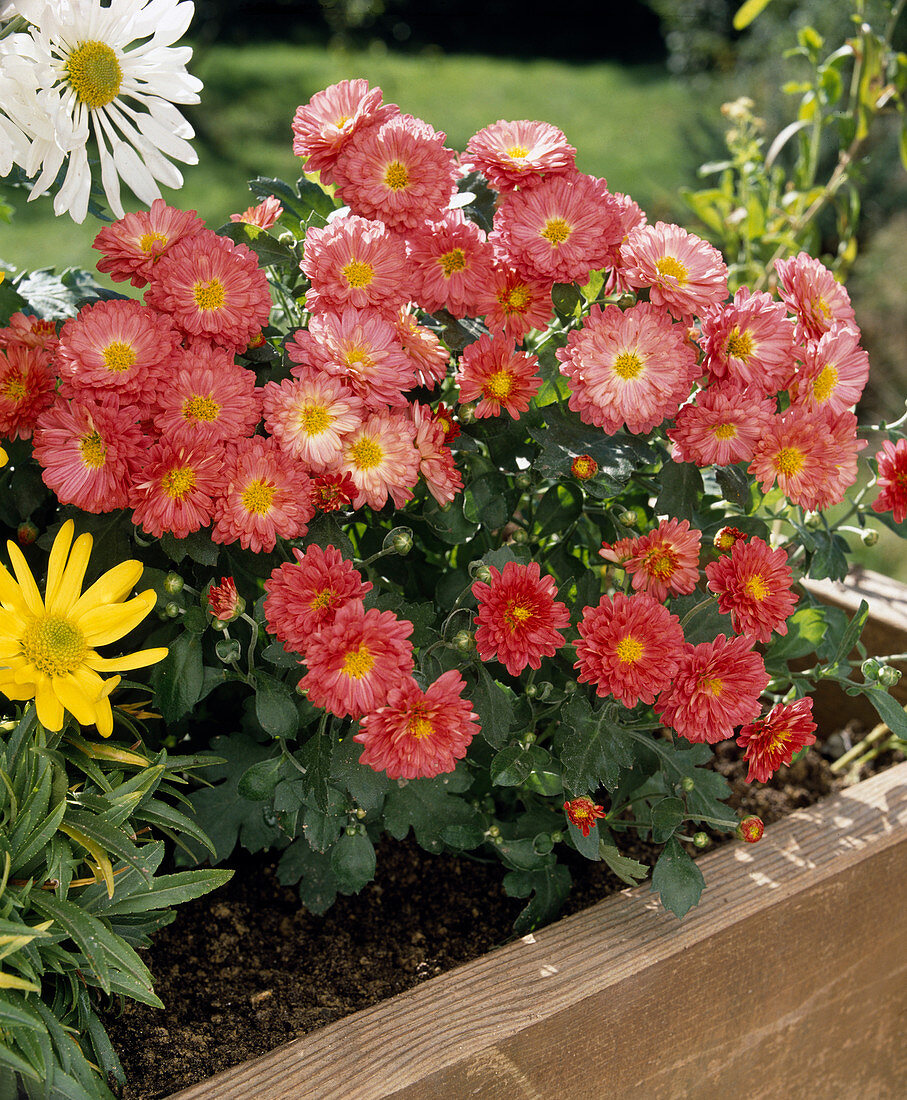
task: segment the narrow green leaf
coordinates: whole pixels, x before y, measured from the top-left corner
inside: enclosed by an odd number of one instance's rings
[[[79,906],[50,892],[35,889],[29,896],[31,905],[44,917],[53,919],[72,939],[95,975],[101,988],[107,993],[111,993],[111,976],[106,954],[102,945],[102,935],[103,927],[97,919],[89,915]]]

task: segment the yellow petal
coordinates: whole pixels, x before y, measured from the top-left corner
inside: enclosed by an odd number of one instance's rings
[[[7,547],[14,571],[19,584],[19,590],[29,612],[36,616],[43,616],[45,612],[44,606],[36,583],[24,556],[18,546],[8,540]]]
[[[74,623],[83,634],[88,645],[94,647],[118,640],[140,623],[156,605],[156,596],[153,590],[148,590],[126,603],[103,607],[94,608],[85,612]]]
[[[45,680],[37,685],[35,700],[38,718],[39,722],[49,731],[56,732],[62,728],[64,717],[64,710],[54,692],[51,680],[45,677]]]
[[[74,534],[74,524],[72,520],[67,520],[61,527],[56,536],[49,556],[47,575],[46,595],[48,606],[55,596],[60,584]]]
[[[62,704],[76,719],[80,725],[90,725],[94,723],[95,708],[92,700],[88,698],[75,678],[71,675],[54,677],[53,683],[55,696]]]
[[[87,699],[93,704],[104,695],[106,686],[105,682],[97,673],[83,663],[71,673],[76,682]]]
[[[107,571],[92,585],[86,590],[70,610],[69,615],[74,618],[95,607],[118,603],[130,592],[140,578],[143,571],[142,563],[135,560],[127,560]]]
[[[35,684],[16,684],[11,681],[4,681],[0,680],[0,692],[7,698],[12,701],[21,701],[33,698],[35,693]]]
[[[86,657],[85,662],[89,667],[99,672],[122,672],[149,666],[165,658],[168,653],[168,647],[160,647],[140,651],[115,658],[106,658],[98,656],[92,656]]]
[[[4,567],[0,564],[0,603],[11,611],[21,616],[30,616],[28,609],[18,584]]]
[[[108,698],[105,697],[95,705],[95,717],[98,733],[105,738],[110,737],[113,731],[113,716],[111,707]]]
[[[86,533],[77,537],[52,602],[48,597],[48,612],[52,614],[67,614],[70,608],[78,601],[93,543],[92,536]]]

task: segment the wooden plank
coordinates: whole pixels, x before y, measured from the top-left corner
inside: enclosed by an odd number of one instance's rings
[[[606,1088],[608,1097],[723,1099],[738,1095],[773,1100],[779,1096],[902,1097],[907,1073],[907,1048],[900,1030],[907,1011],[907,909],[903,884],[907,867],[907,762],[771,825],[759,845],[727,844],[700,860],[708,885],[701,905],[681,922],[660,909],[646,885],[622,893],[423,985],[176,1094],[171,1100],[386,1100],[458,1100],[473,1096],[488,1100],[557,1100]]]

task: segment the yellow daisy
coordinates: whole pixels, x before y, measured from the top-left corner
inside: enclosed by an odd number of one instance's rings
[[[11,700],[35,699],[38,719],[49,731],[62,729],[66,710],[83,726],[95,724],[104,738],[112,734],[113,722],[109,696],[121,679],[118,675],[103,680],[99,673],[117,673],[151,665],[167,656],[167,647],[154,648],[115,658],[100,657],[95,648],[118,640],[140,623],[155,606],[156,594],[150,589],[133,598],[125,599],[143,573],[142,562],[127,560],[107,572],[82,594],[81,589],[93,542],[91,535],[82,533],[73,543],[74,523],[67,520],[57,534],[49,558],[44,601],[20,548],[10,541],[7,545],[16,579],[0,564],[0,691]]]

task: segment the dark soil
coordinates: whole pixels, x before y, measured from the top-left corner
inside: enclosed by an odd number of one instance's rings
[[[156,992],[167,1007],[163,1012],[129,1001],[117,1005],[105,1020],[129,1080],[123,1100],[155,1100],[424,981],[506,942],[523,902],[503,894],[501,863],[427,854],[411,840],[379,844],[377,879],[357,896],[343,897],[321,918],[302,909],[295,890],[280,885],[275,874],[276,858],[241,858],[233,879],[217,892],[178,908],[175,922],[158,933],[146,959],[154,975]],[[812,804],[842,785],[823,756],[813,750],[764,786],[744,784],[746,768],[733,741],[716,746],[715,768],[728,779],[734,792],[729,804],[739,812],[759,815],[767,824],[794,810]],[[577,859],[572,869],[575,884],[563,915],[580,910],[625,886],[602,864]],[[650,864],[658,850],[625,834],[622,843],[625,853]],[[893,762],[878,758],[874,770]]]

